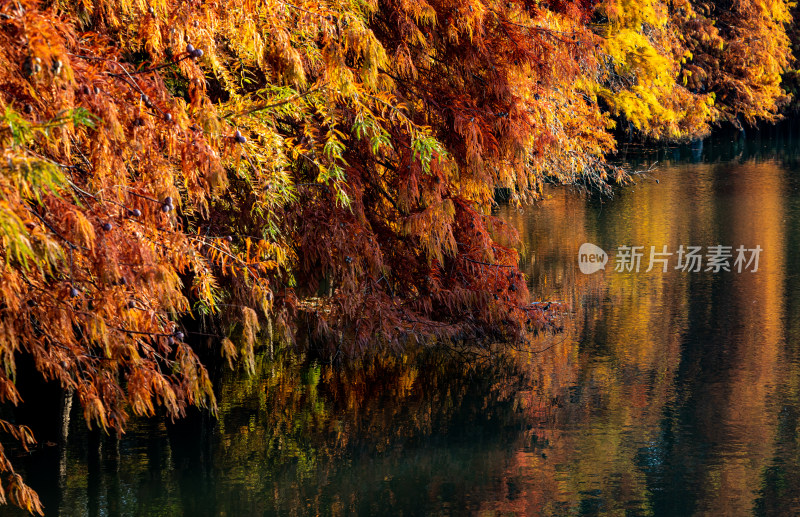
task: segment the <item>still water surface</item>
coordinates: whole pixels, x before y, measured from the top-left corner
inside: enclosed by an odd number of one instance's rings
[[[563,334],[543,338],[529,350],[487,355],[468,350],[368,361],[359,368],[334,369],[300,359],[263,357],[256,378],[230,374],[221,389],[219,420],[196,417],[178,426],[141,420],[120,440],[86,435],[75,412],[71,441],[62,457],[53,448],[17,460],[44,498],[48,515],[509,515],[800,515],[800,183],[799,142],[764,137],[657,153],[632,165],[641,169],[657,159],[658,165],[610,199],[595,199],[564,189],[552,189],[536,207],[519,210],[504,206],[499,214],[518,228],[527,250],[522,263],[536,298],[567,303]],[[667,247],[720,245],[762,247],[758,272],[748,273],[615,272],[613,252],[620,245]],[[577,251],[582,242],[593,242],[613,255],[605,271],[585,276],[578,270]]]

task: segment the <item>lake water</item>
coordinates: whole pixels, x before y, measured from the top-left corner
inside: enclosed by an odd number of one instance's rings
[[[63,455],[54,446],[15,460],[42,495],[48,515],[493,515],[787,515],[800,513],[800,157],[800,142],[781,132],[781,138],[754,134],[749,141],[724,139],[638,158],[633,168],[656,166],[610,198],[599,199],[564,189],[549,189],[545,201],[523,211],[503,206],[498,213],[518,228],[526,247],[522,263],[535,299],[564,301],[563,333],[543,337],[527,350],[495,351],[460,350],[375,359],[342,370],[284,354],[260,358],[257,377],[228,374],[220,390],[220,414],[217,420],[196,415],[175,427],[159,421],[138,421],[121,440],[90,435],[81,430],[80,412],[73,413],[72,436]],[[650,246],[674,252],[681,246],[761,247],[758,271],[685,272],[674,268],[678,260],[674,254],[665,273],[660,265],[647,273]],[[587,276],[578,269],[578,249],[585,241],[599,246],[611,256],[605,270]],[[644,246],[640,272],[614,271],[619,246]]]

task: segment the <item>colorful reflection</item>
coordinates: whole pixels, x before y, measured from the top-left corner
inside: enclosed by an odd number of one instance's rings
[[[519,229],[525,243],[524,266],[537,299],[564,301],[570,308],[562,335],[547,336],[523,350],[494,349],[422,350],[400,356],[374,357],[346,368],[332,367],[286,351],[260,358],[257,376],[229,373],[220,385],[220,418],[197,415],[175,425],[143,420],[120,440],[87,434],[75,423],[65,457],[53,448],[22,458],[51,515],[712,515],[791,514],[800,512],[800,259],[800,169],[795,139],[767,139],[705,144],[649,157],[662,163],[611,199],[600,199],[561,189],[550,190],[546,201],[523,211],[504,206],[499,213]],[[758,273],[613,272],[613,263],[603,272],[584,276],[577,267],[577,250],[586,241],[610,251],[619,246],[758,245],[763,249]]]

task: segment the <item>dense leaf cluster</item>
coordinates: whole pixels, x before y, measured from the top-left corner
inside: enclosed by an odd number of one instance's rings
[[[192,344],[210,334],[213,356],[252,365],[257,333],[315,348],[334,358],[359,356],[373,347],[400,347],[416,341],[521,340],[548,325],[548,315],[532,302],[518,263],[516,232],[489,214],[496,188],[507,188],[516,204],[536,198],[547,180],[604,189],[626,176],[604,160],[616,148],[612,132],[618,123],[644,137],[680,140],[705,135],[713,123],[775,120],[786,98],[779,81],[790,64],[789,11],[784,0],[723,2],[636,0],[577,1],[487,0],[313,0],[143,1],[117,0],[0,0],[0,403],[21,403],[15,383],[17,358],[29,355],[40,373],[79,398],[88,424],[121,431],[130,415],[152,415],[161,405],[172,418],[182,416],[188,404],[216,408],[209,375]],[[38,512],[40,505],[0,450],[0,499]],[[29,429],[0,421],[2,428],[26,445],[34,443]]]

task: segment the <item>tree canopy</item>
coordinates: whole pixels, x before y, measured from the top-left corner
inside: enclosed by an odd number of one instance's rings
[[[0,404],[22,404],[15,382],[17,359],[28,355],[42,375],[78,397],[88,425],[121,431],[130,415],[153,415],[160,405],[170,417],[180,417],[190,404],[215,409],[211,380],[194,344],[211,335],[212,357],[252,366],[257,334],[318,349],[334,358],[356,357],[374,348],[469,339],[520,340],[549,326],[549,313],[533,301],[518,266],[519,252],[515,230],[490,214],[497,188],[508,189],[513,204],[536,200],[547,181],[604,190],[626,179],[626,172],[606,162],[620,130],[642,138],[672,141],[703,137],[715,123],[741,124],[776,120],[789,100],[780,79],[790,76],[792,17],[784,0],[723,2],[636,0],[506,0],[262,1],[0,0],[0,262]],[[0,449],[0,500],[41,512],[41,505]],[[34,442],[29,429],[1,420],[2,429],[27,446]]]

